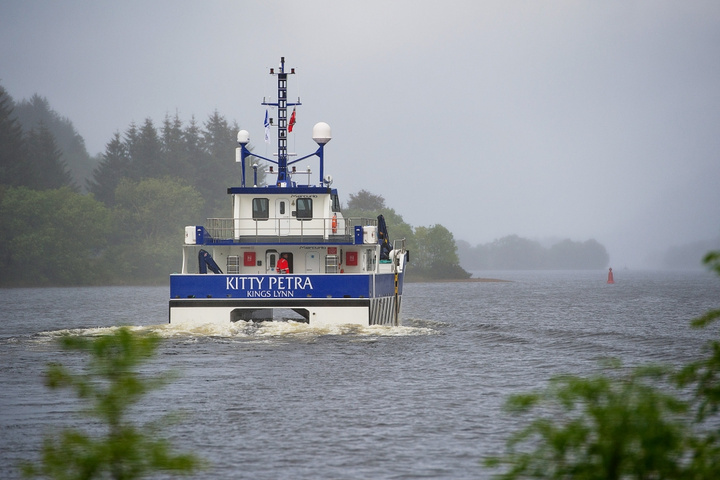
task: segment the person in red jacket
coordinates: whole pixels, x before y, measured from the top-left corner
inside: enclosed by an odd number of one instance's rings
[[[287,254],[283,253],[277,263],[277,272],[281,274],[285,274],[289,273],[289,265],[287,259]]]

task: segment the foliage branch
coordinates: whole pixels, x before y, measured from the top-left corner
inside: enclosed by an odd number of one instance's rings
[[[73,373],[59,364],[50,365],[46,375],[46,385],[52,389],[70,388],[87,406],[84,413],[102,423],[104,435],[93,435],[76,428],[63,429],[56,437],[47,437],[43,443],[41,460],[38,465],[28,464],[23,465],[23,474],[29,478],[38,476],[56,479],[80,479],[111,478],[115,480],[138,479],[156,471],[172,472],[178,474],[190,473],[200,466],[199,460],[191,454],[172,454],[168,441],[158,437],[160,428],[170,417],[140,426],[135,424],[129,419],[132,407],[149,392],[165,385],[170,378],[166,375],[149,378],[140,375],[137,369],[155,353],[159,340],[157,336],[133,334],[128,328],[121,328],[110,334],[93,339],[69,336],[60,339],[63,349],[82,352],[90,356],[87,373]]]

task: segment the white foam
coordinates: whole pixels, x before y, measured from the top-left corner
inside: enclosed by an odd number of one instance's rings
[[[306,323],[289,320],[288,321],[264,322],[257,323],[240,321],[223,325],[212,324],[208,323],[203,325],[178,323],[146,326],[137,326],[125,327],[136,332],[151,332],[162,338],[201,338],[206,337],[262,339],[272,337],[295,337],[342,336],[375,337],[409,336],[430,335],[437,333],[434,329],[426,327],[396,326],[384,326],[376,325],[365,327],[357,325],[340,325],[317,327],[312,327]],[[81,336],[99,336],[114,333],[120,326],[80,329],[68,329],[41,333],[40,336],[51,339],[66,335]]]

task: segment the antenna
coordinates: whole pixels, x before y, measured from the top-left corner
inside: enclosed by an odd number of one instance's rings
[[[289,177],[287,169],[288,156],[287,149],[287,129],[288,123],[287,110],[288,106],[293,106],[302,105],[299,101],[295,103],[288,103],[287,98],[287,81],[288,73],[285,72],[285,58],[281,57],[279,68],[277,74],[272,67],[269,74],[278,76],[278,88],[277,103],[272,103],[263,101],[262,105],[276,106],[278,109],[277,135],[278,143],[278,169],[277,186],[286,186],[289,181]],[[294,74],[296,69],[292,68],[289,74]]]
[[[247,147],[249,143],[249,133],[244,130],[239,131],[237,138],[239,146],[236,150],[236,161],[242,163],[242,187],[246,186],[245,169],[245,160],[249,157],[254,157],[265,160],[278,166],[276,187],[291,187],[295,186],[291,180],[292,174],[305,174],[305,172],[298,172],[295,166],[289,173],[288,166],[314,156],[319,157],[320,169],[319,186],[325,184],[328,188],[332,182],[332,176],[324,177],[324,146],[332,139],[330,126],[324,122],[319,122],[313,126],[312,137],[318,145],[317,151],[289,162],[288,157],[296,154],[287,154],[287,131],[288,125],[287,108],[302,105],[299,96],[297,102],[287,102],[287,74],[285,70],[285,60],[282,56],[277,74],[274,68],[270,68],[270,75],[278,75],[278,98],[276,103],[270,102],[263,98],[261,105],[278,107],[278,146],[277,161],[262,156],[251,152]],[[254,185],[257,185],[257,165],[253,165],[254,173]],[[269,174],[275,174],[274,168],[270,165]],[[308,188],[310,185],[310,170],[308,166]],[[289,74],[294,74],[296,69],[292,68]],[[270,120],[271,127],[273,122]]]

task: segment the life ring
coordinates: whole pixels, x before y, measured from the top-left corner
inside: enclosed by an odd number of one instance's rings
[[[333,214],[332,221],[332,233],[335,234],[337,233],[337,215],[335,214]]]

